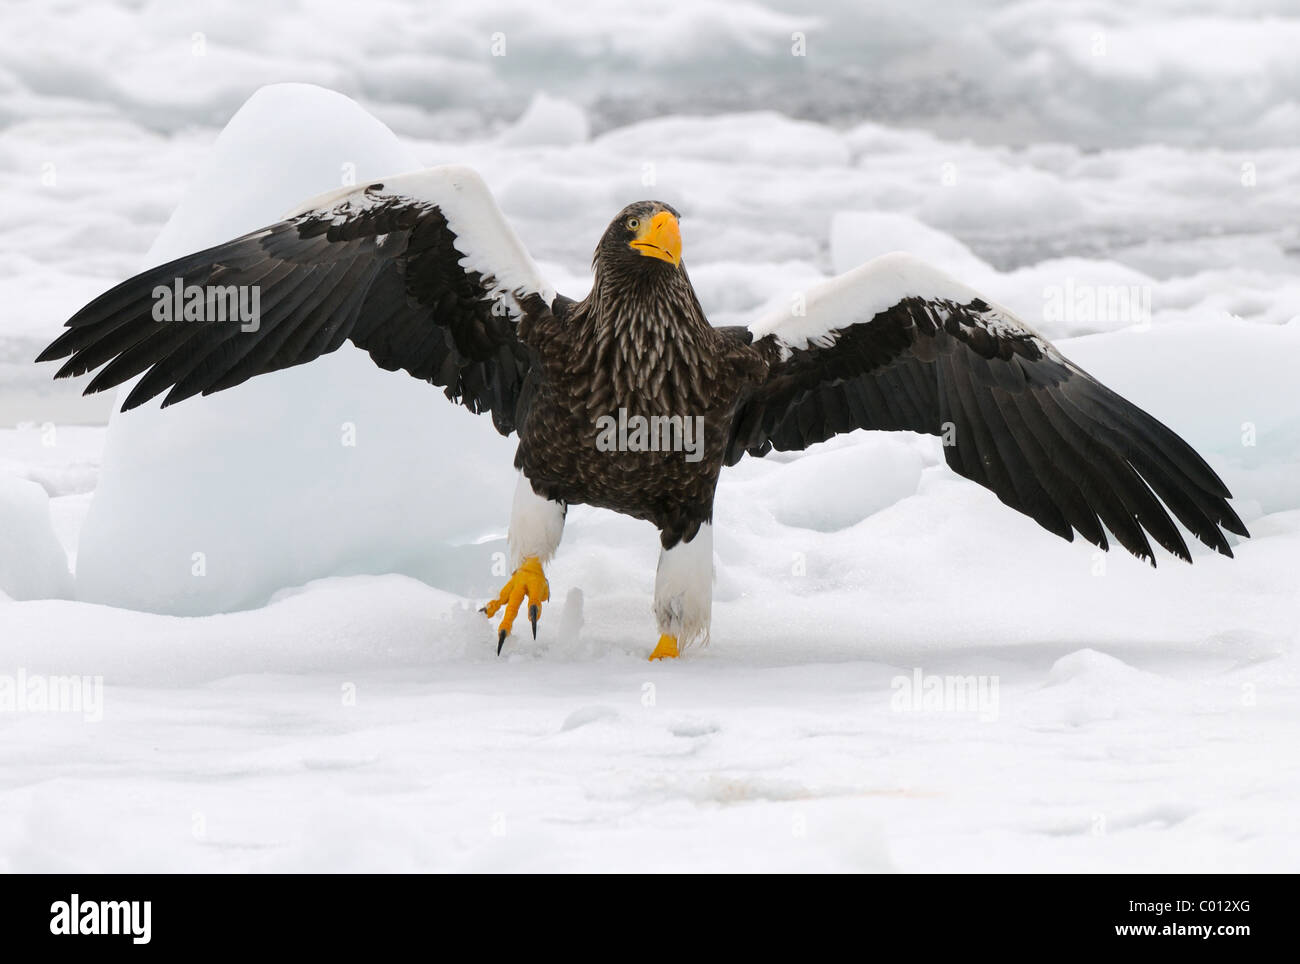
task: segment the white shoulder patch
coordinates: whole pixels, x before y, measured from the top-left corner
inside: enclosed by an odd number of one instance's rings
[[[907,298],[919,298],[929,302],[947,302],[965,306],[978,299],[989,305],[990,311],[970,315],[971,322],[981,325],[998,337],[1030,336],[1047,346],[1046,340],[1004,308],[984,298],[972,289],[914,256],[904,252],[894,252],[874,259],[857,268],[812,287],[802,301],[802,314],[793,308],[766,313],[748,327],[756,340],[772,333],[783,344],[795,349],[805,348],[811,345],[826,346],[834,342],[835,333],[856,324],[865,323]]]
[[[522,242],[504,217],[482,178],[468,166],[446,165],[376,180],[366,184],[336,190],[312,199],[286,215],[287,219],[315,212],[323,216],[331,216],[340,223],[368,208],[396,199],[408,200],[413,204],[439,209],[456,239],[456,246],[464,255],[460,263],[467,270],[476,272],[494,283],[488,293],[510,306],[513,300],[501,296],[518,293],[537,293],[549,304],[555,297],[555,290],[544,278]]]

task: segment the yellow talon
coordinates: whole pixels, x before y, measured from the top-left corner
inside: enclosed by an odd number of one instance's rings
[[[679,655],[679,651],[676,637],[662,634],[655,649],[648,659],[652,661],[669,658],[677,658]]]
[[[529,600],[528,614],[535,639],[541,610],[541,604],[549,599],[549,585],[545,577],[540,560],[534,556],[525,559],[502,589],[498,598],[487,603],[482,610],[488,617],[493,617],[501,607],[505,606],[505,613],[499,627],[498,640],[498,655],[512,629],[514,620],[525,597]]]

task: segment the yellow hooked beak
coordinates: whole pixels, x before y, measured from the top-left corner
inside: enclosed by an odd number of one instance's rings
[[[681,261],[682,242],[678,219],[668,211],[661,211],[641,227],[636,238],[628,243],[643,255],[666,261],[677,267]]]

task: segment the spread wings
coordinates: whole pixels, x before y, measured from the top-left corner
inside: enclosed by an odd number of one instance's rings
[[[903,253],[882,256],[809,292],[804,314],[771,313],[750,326],[749,335],[771,360],[769,379],[741,404],[733,424],[726,463],[772,450],[797,450],[852,429],[908,430],[942,436],[948,466],[994,492],[999,499],[1069,541],[1076,531],[1093,544],[1108,549],[1106,529],[1132,554],[1156,562],[1147,535],[1173,554],[1190,561],[1188,549],[1169,512],[1205,544],[1228,556],[1232,554],[1222,530],[1245,536],[1247,531],[1227,501],[1231,494],[1205,461],[1171,430],[1088,375],[1025,324],[942,273]]]
[[[489,411],[499,432],[509,435],[530,355],[515,334],[520,315],[547,310],[555,296],[477,175],[465,167],[447,166],[404,175],[318,197],[280,222],[234,240],[145,271],[101,295],[67,322],[67,330],[39,356],[38,361],[67,358],[57,377],[76,376],[104,366],[88,384],[87,393],[104,390],[143,374],[121,406],[129,410],[167,391],[163,406],[237,385],[256,375],[302,364],[352,341],[385,370],[401,369],[444,388],[445,394],[476,412]],[[197,317],[185,320],[187,305]]]

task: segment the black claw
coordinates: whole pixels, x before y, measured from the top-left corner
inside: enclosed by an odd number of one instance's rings
[[[532,627],[532,634],[535,641],[537,634],[537,625],[540,614],[540,608],[536,603],[529,606],[528,614]]]
[[[499,631],[498,640],[498,649],[497,653],[499,657],[508,633],[506,630],[503,629]]]

